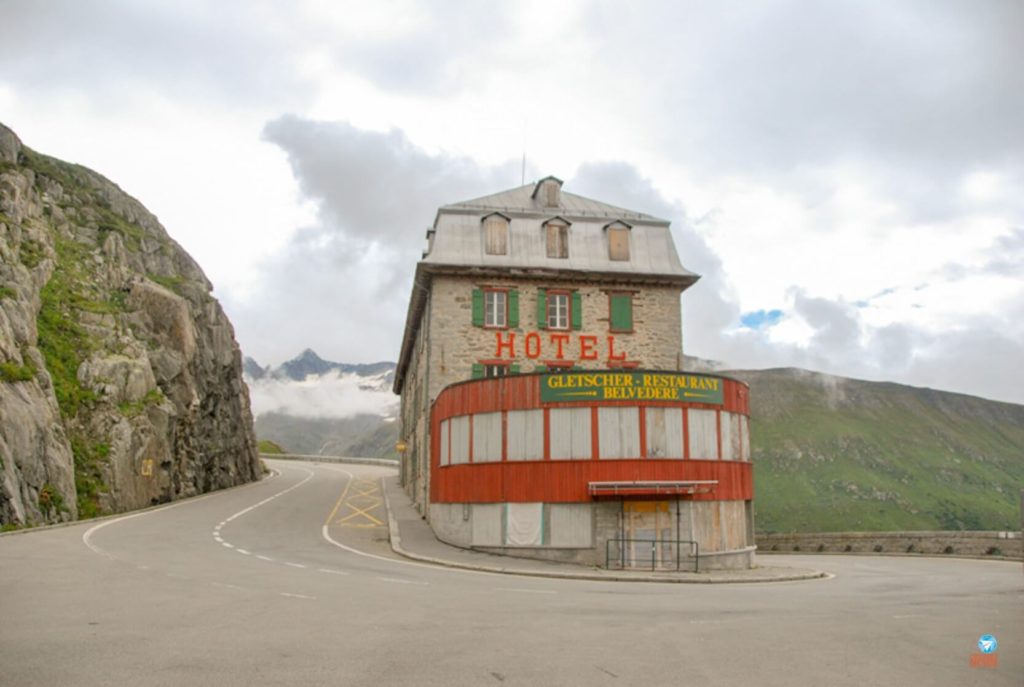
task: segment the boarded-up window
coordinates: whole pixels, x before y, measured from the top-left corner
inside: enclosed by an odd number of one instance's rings
[[[640,458],[639,416],[639,409],[635,407],[609,407],[598,409],[599,431],[599,454],[602,459]]]
[[[679,408],[647,407],[646,414],[647,449],[649,458],[661,458],[680,459],[684,457],[683,442],[682,413]]]
[[[633,314],[632,307],[633,299],[631,294],[609,294],[609,308],[610,330],[618,332],[629,332],[633,331]]]
[[[507,503],[505,517],[505,546],[542,546],[544,530],[543,511],[544,503]]]
[[[591,412],[589,408],[552,408],[550,412],[550,456],[552,460],[590,459],[592,455],[591,420]]]
[[[473,416],[473,463],[500,462],[502,457],[502,412],[479,413]]]
[[[626,261],[630,260],[629,242],[629,229],[623,226],[612,226],[607,229],[607,233],[609,246],[609,259],[613,261]]]
[[[470,416],[461,416],[450,419],[451,428],[450,439],[451,444],[450,451],[450,464],[455,465],[469,462],[469,436]]]
[[[449,450],[449,420],[443,420],[440,424],[439,430],[440,436],[440,465],[444,466],[448,465],[450,461]]]
[[[718,459],[718,445],[716,411],[691,408],[687,410],[688,415],[689,447],[690,459]]]
[[[547,207],[558,207],[560,203],[560,185],[552,179],[544,182],[543,188],[544,202]]]
[[[485,218],[483,223],[485,244],[485,253],[492,255],[506,255],[508,251],[508,220],[500,215],[492,215]]]
[[[569,254],[568,237],[568,227],[564,224],[556,222],[550,222],[546,224],[546,232],[547,258],[568,258]]]
[[[555,503],[548,506],[550,525],[550,545],[556,547],[573,547],[588,548],[592,546],[592,507],[590,503],[570,504]]]
[[[543,417],[543,410],[507,411],[507,425],[508,439],[507,456],[509,461],[530,460],[543,460],[543,438],[544,434]]]

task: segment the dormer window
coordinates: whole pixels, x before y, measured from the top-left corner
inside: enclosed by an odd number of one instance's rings
[[[554,208],[560,207],[560,191],[563,181],[553,176],[549,176],[537,182],[532,197],[538,201],[543,207]]]
[[[630,247],[629,243],[631,226],[621,221],[617,221],[605,226],[608,241],[609,257],[610,261],[630,261]]]
[[[491,255],[507,255],[508,251],[508,238],[509,218],[501,213],[493,213],[484,217],[482,221],[483,228],[485,253]]]
[[[556,217],[545,222],[542,225],[546,235],[546,254],[548,258],[564,259],[569,257],[568,232],[569,226],[569,222],[560,217]]]

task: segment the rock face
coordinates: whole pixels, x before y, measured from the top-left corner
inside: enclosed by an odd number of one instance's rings
[[[23,146],[14,133],[0,124],[0,510],[0,525],[35,525],[128,510],[254,480],[260,473],[247,389],[243,382],[240,353],[231,327],[201,270],[142,205],[94,171],[43,156]]]

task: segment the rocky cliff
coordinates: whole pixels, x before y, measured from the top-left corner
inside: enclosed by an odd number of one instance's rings
[[[22,145],[14,133],[0,124],[0,482],[0,525],[33,525],[132,509],[246,482],[260,476],[247,389],[243,383],[240,354],[232,328],[198,265],[170,238],[154,216],[110,181],[90,170],[41,155]]]

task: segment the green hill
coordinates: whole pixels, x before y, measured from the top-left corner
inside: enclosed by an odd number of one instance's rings
[[[796,531],[972,530],[1020,529],[1020,491],[1024,486],[1024,406],[986,400],[965,395],[888,383],[865,382],[791,369],[729,372],[751,385],[751,430],[757,530],[765,532]]]

